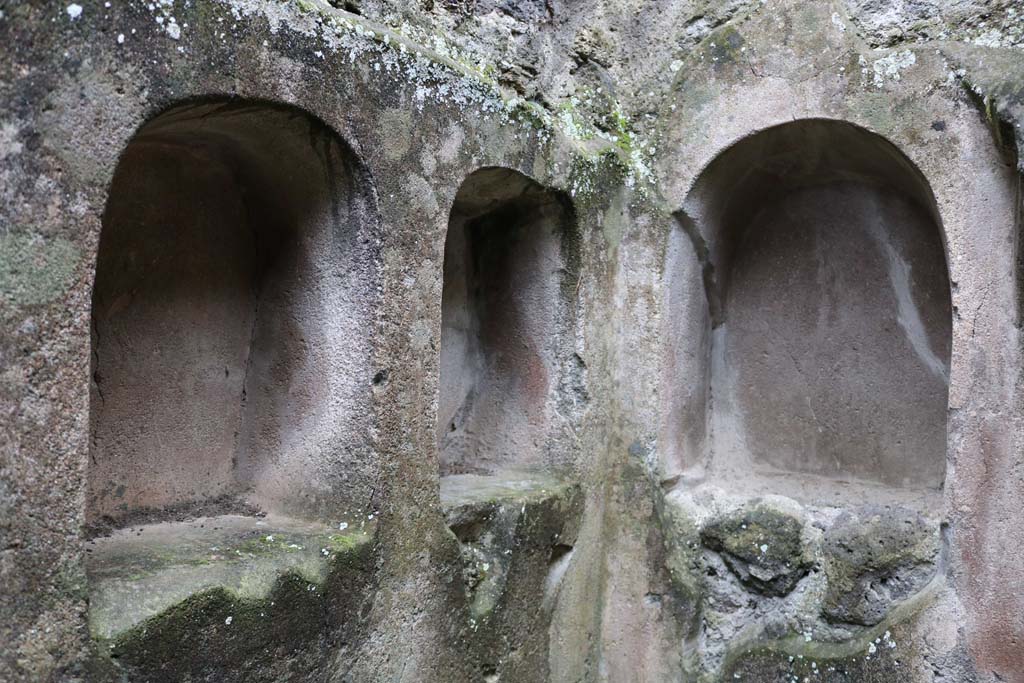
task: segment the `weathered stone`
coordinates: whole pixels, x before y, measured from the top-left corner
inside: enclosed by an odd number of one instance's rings
[[[712,521],[701,529],[701,539],[706,546],[721,553],[730,570],[746,585],[754,591],[771,595],[784,595],[790,592],[809,569],[809,561],[802,542],[803,521],[787,513],[757,503]]]
[[[582,514],[582,495],[578,485],[535,473],[519,471],[504,471],[490,475],[450,475],[441,478],[441,494],[446,523],[460,543],[465,609],[466,626],[473,635],[473,653],[479,657],[483,671],[512,680],[543,679],[548,663],[538,655],[543,649],[543,635],[551,621],[555,600],[574,550]]]
[[[837,648],[809,646],[805,648],[795,648],[791,653],[782,648],[758,648],[739,654],[726,666],[721,681],[743,681],[747,683],[784,683],[808,681],[819,683],[906,683],[908,671],[905,663],[901,665],[901,658],[905,659],[907,652],[906,643],[901,649],[888,631],[882,637],[868,640],[856,650],[847,654],[836,652]]]
[[[879,623],[894,606],[922,589],[935,574],[939,548],[939,531],[937,525],[907,509],[866,506],[844,512],[826,532],[823,544],[823,565],[828,584],[823,600],[822,612],[829,620],[870,626]]]
[[[700,612],[704,589],[700,519],[687,498],[669,495],[665,500],[663,513],[665,524],[666,565],[672,587],[676,592],[684,615],[684,622],[691,625],[695,623]]]
[[[307,676],[328,662],[322,644],[339,639],[357,641],[365,634],[367,602],[372,593],[374,551],[373,526],[340,531],[286,519],[255,520],[239,516],[224,516],[124,530],[90,544],[90,630],[106,663],[97,661],[94,681],[155,680],[275,681],[284,676]]]
[[[1020,0],[573,0],[174,0],[46,3],[0,1],[0,681],[303,681],[416,683],[659,681],[1014,683],[1024,669],[1020,502],[1021,301],[1022,35]],[[231,513],[253,524],[279,513],[320,528],[321,543],[168,539],[148,548],[149,523]],[[907,531],[880,547],[869,529],[841,534],[844,507],[901,504],[950,525],[941,561],[928,555],[936,542]],[[800,538],[799,564],[756,554],[725,520],[755,510],[757,500],[801,523],[759,521],[767,548]],[[339,522],[372,524],[373,540],[330,553]],[[555,489],[501,475],[498,469],[526,465],[569,482]],[[112,527],[128,552],[108,556],[88,535]],[[208,563],[212,545],[238,552]],[[449,256],[473,277],[453,277]]]

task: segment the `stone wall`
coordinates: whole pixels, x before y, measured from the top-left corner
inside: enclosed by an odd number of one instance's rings
[[[1013,1],[942,3],[739,1],[423,2],[288,0],[0,3],[0,512],[0,679],[15,681],[201,680],[460,681],[1024,681],[1019,452],[1021,155],[1024,11]]]

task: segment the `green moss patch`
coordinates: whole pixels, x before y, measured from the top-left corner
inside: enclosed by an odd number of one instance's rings
[[[93,541],[89,549],[90,601],[90,630],[95,638],[110,640],[119,638],[144,622],[187,604],[197,596],[219,591],[240,600],[260,600],[270,594],[282,576],[296,576],[311,585],[323,585],[339,555],[358,554],[373,540],[367,529],[355,529],[342,533],[325,527],[281,519],[264,520],[233,515],[183,522],[159,524],[120,531],[111,536]]]
[[[90,592],[90,623],[97,652],[94,670],[111,680],[177,681],[181,680],[272,681],[305,678],[326,665],[333,652],[331,643],[357,637],[372,594],[374,555],[372,528],[339,533],[331,529],[289,520],[228,516],[140,528],[134,531],[126,530],[94,543]]]
[[[824,568],[828,585],[823,601],[823,614],[831,621],[868,625],[878,624],[895,604],[920,591],[934,577],[939,548],[938,527],[908,509],[866,506],[843,514],[827,532],[824,541]]]
[[[762,505],[754,505],[711,522],[701,530],[701,539],[706,546],[721,553],[728,566],[744,584],[766,594],[784,595],[790,592],[809,569],[810,561],[802,542],[803,522],[792,515]]]

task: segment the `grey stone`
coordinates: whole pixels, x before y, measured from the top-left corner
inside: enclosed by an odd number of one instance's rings
[[[823,614],[830,620],[870,626],[879,623],[894,606],[922,589],[936,573],[940,541],[938,526],[909,509],[868,506],[843,512],[832,527],[826,531],[823,543],[823,566],[828,585],[822,604]]]
[[[1024,669],[1024,595],[1020,413],[1022,29],[1020,0],[646,0],[163,0],[77,3],[0,1],[0,680],[87,682],[131,680],[376,682],[801,680],[990,683],[1016,680]],[[283,517],[301,550],[175,532],[203,517],[238,520],[245,533]],[[351,547],[340,539],[364,525],[373,531]],[[768,519],[745,517],[767,503]]]
[[[730,570],[750,589],[760,593],[782,596],[790,592],[808,571],[810,563],[802,541],[803,522],[790,514],[756,503],[746,508],[709,522],[701,529],[701,539],[706,546],[721,553]]]

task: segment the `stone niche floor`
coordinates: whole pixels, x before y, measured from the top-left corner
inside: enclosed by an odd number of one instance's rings
[[[310,592],[323,586],[331,572],[332,562],[369,544],[372,536],[371,524],[347,526],[344,530],[276,516],[256,517],[225,515],[184,521],[161,523],[119,530],[108,536],[94,539],[87,546],[87,569],[90,580],[89,628],[95,639],[115,641],[129,634],[133,629],[201,594],[221,589],[241,601],[267,600],[283,576],[291,576],[308,582]]]
[[[691,477],[679,477],[690,487],[701,484],[715,486],[739,496],[749,498],[777,495],[793,499],[812,506],[841,507],[869,504],[882,505],[900,505],[926,514],[942,509],[943,491],[938,488],[905,486],[898,487],[860,479],[831,477],[776,469],[758,464],[744,463],[738,466],[714,466],[710,472]]]
[[[553,476],[530,471],[516,470],[508,470],[490,474],[458,474],[443,476],[440,480],[440,491],[442,506],[447,512],[457,508],[503,500],[531,500],[535,501],[564,494],[565,490],[574,486]]]

